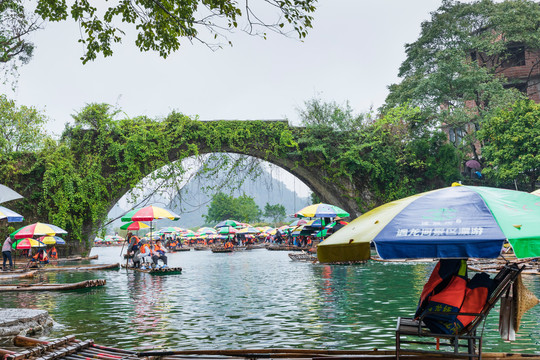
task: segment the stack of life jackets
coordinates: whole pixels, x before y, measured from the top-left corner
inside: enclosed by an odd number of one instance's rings
[[[429,313],[424,316],[423,320],[426,325],[433,333],[448,334],[457,334],[474,320],[475,316],[467,315],[460,315],[460,313],[480,313],[485,305],[494,287],[494,283],[487,273],[476,274],[470,281],[467,276],[467,261],[460,259],[441,259],[433,271],[428,281],[424,286],[415,316],[418,319],[425,311],[438,313]]]

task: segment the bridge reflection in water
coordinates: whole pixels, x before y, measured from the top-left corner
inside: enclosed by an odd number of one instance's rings
[[[169,265],[183,267],[183,274],[159,277],[124,270],[74,273],[46,273],[33,281],[75,282],[86,279],[103,278],[107,280],[106,287],[79,292],[54,292],[7,294],[2,299],[3,307],[29,307],[47,309],[57,323],[48,337],[60,337],[73,334],[80,339],[94,339],[96,343],[128,349],[229,349],[252,348],[317,348],[369,350],[374,348],[394,350],[394,335],[396,316],[409,316],[414,312],[421,289],[434,264],[399,264],[374,262],[356,266],[319,265],[291,261],[285,252],[259,250],[219,254],[192,251],[169,254]],[[484,351],[540,352],[540,306],[535,307],[524,316],[516,342],[510,344],[502,342],[497,331],[498,305],[489,316],[485,332]],[[99,254],[99,263],[119,262],[120,247],[94,248],[93,254]],[[540,277],[524,277],[524,282],[536,295],[540,295]]]

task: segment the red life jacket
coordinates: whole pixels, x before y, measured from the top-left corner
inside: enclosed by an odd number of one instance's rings
[[[487,302],[493,288],[493,281],[487,273],[477,273],[468,283],[465,298],[459,312],[462,313],[480,313]],[[461,327],[463,328],[470,324],[474,320],[475,316],[470,315],[458,315],[457,319]]]
[[[462,260],[461,265],[458,272],[451,276],[450,280],[446,286],[435,294],[428,296],[427,300],[426,309],[429,313],[431,311],[443,313],[432,314],[428,313],[423,320],[427,327],[434,333],[451,334],[459,332],[462,328],[457,319],[457,314],[462,306],[467,292],[467,265],[466,260]],[[454,313],[452,314],[443,314],[445,313]]]
[[[464,265],[462,260],[458,259],[441,259],[437,264],[423,288],[418,305],[415,315],[416,319],[425,311],[428,302],[431,297],[439,292],[447,286],[451,280],[453,276],[457,274]]]

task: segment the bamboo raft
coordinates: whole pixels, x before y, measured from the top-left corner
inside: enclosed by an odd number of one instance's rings
[[[209,250],[211,249],[207,246],[195,246],[194,249],[196,251],[202,251]]]
[[[45,283],[31,284],[0,284],[0,292],[4,292],[35,291],[47,291],[70,290],[85,289],[87,288],[104,286],[106,284],[106,280],[102,279],[96,279],[94,280],[88,280],[76,283],[58,284],[49,284]]]
[[[3,272],[4,271],[0,271],[0,281],[3,280],[10,280],[16,278],[32,278],[37,272],[37,270],[27,271],[29,270],[24,270],[20,269],[22,270],[7,271]]]
[[[212,247],[211,250],[214,253],[230,253],[234,251],[233,248],[217,247]]]
[[[46,266],[38,270],[41,272],[47,272],[70,271],[87,271],[102,270],[106,270],[119,269],[121,264],[117,263],[115,264],[98,264],[88,265],[72,266],[54,267],[50,267]]]
[[[318,262],[318,258],[308,253],[303,252],[301,253],[289,253],[288,255],[293,261],[312,262]]]
[[[94,255],[92,256],[83,257],[79,256],[64,258],[60,258],[56,260],[52,260],[55,262],[61,262],[74,261],[93,260],[98,259],[98,255]]]
[[[292,245],[269,245],[271,246],[267,246],[266,249],[272,251],[299,251],[306,250],[308,249]]]
[[[527,275],[540,275],[540,258],[534,258],[518,259],[512,255],[505,255],[504,257],[500,257],[496,259],[468,259],[468,268],[469,270],[478,272],[495,273],[499,272],[505,264],[512,264],[525,265],[525,268],[522,272],[522,274]]]
[[[148,351],[138,352],[103,346],[95,344],[93,340],[78,341],[74,336],[70,336],[50,341],[40,340],[16,335],[13,342],[17,349],[0,349],[0,355],[6,360],[74,360],[94,359],[99,360],[135,360],[139,359],[148,360],[177,360],[200,359],[300,359],[327,360],[339,360],[360,359],[365,360],[376,359],[380,360],[395,359],[395,351],[389,350],[340,350],[318,349],[259,349],[203,350],[157,351]],[[526,358],[532,360],[540,360],[540,354],[496,353],[485,353],[481,354],[484,359],[497,360],[517,359]],[[428,357],[424,354],[413,354],[407,354],[406,359],[433,359],[433,356]],[[448,356],[439,356],[436,358],[453,358]]]
[[[161,268],[143,269],[131,267],[127,267],[126,265],[122,264],[122,268],[124,268],[128,270],[132,270],[138,272],[145,273],[153,275],[172,275],[181,274],[182,270],[182,268],[181,267]]]

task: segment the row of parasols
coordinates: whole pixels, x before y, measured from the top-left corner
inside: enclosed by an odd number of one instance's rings
[[[293,215],[299,218],[321,218],[308,220],[300,219],[278,228],[266,227],[254,227],[248,224],[229,219],[221,221],[213,227],[203,227],[195,231],[178,227],[166,227],[152,232],[152,222],[159,219],[179,220],[179,216],[172,211],[151,205],[140,209],[136,209],[129,212],[120,219],[128,222],[119,229],[131,231],[137,231],[145,229],[151,229],[146,235],[150,237],[157,237],[164,235],[179,236],[183,238],[217,238],[234,234],[250,236],[287,235],[297,236],[306,234],[307,230],[311,236],[314,230],[318,231],[317,236],[323,237],[333,230],[343,226],[348,223],[340,220],[325,224],[323,218],[336,218],[350,216],[347,212],[335,206],[327,204],[315,204],[304,208]],[[121,242],[125,239],[117,235],[109,235],[104,239],[96,238],[95,242]],[[151,222],[150,226],[144,222]]]

